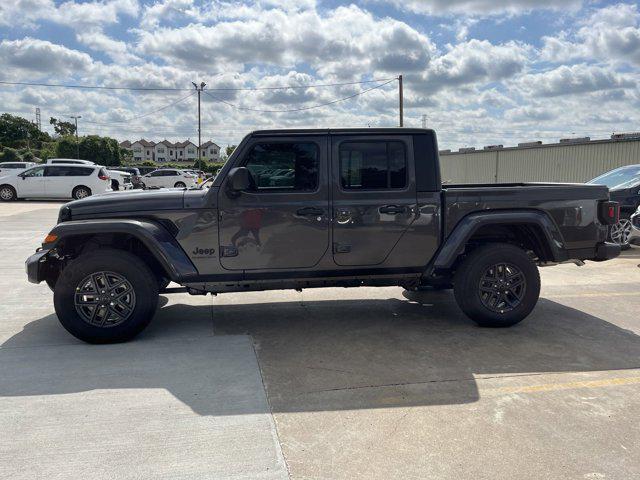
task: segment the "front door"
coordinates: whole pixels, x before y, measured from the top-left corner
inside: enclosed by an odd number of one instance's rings
[[[359,135],[355,136],[333,135],[332,140],[333,228],[333,257],[336,264],[343,266],[374,266],[383,263],[403,234],[415,219],[417,199],[413,159],[413,144],[410,136],[395,135],[387,137]]]
[[[243,149],[234,167],[246,167],[251,173],[254,185],[248,191],[232,192],[227,187],[227,179],[222,184],[219,193],[219,205],[220,219],[219,228],[220,260],[223,267],[230,270],[293,269],[312,267],[318,263],[329,246],[329,202],[327,182],[327,141],[325,136],[296,137],[284,137],[276,141],[255,139]]]
[[[17,184],[18,196],[23,197],[46,197],[47,194],[44,173],[45,169],[44,165],[30,169],[19,175],[21,179],[19,183]]]

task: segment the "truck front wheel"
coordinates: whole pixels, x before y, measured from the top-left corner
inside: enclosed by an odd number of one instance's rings
[[[538,301],[540,289],[540,279],[538,269],[525,251],[513,245],[496,243],[482,246],[472,251],[461,263],[454,276],[454,295],[459,306],[466,315],[482,327],[509,327],[521,321],[529,315]]]
[[[82,255],[75,259],[63,270],[55,284],[54,297],[54,306],[60,322],[72,335],[88,343],[111,343],[127,341],[134,337],[148,325],[154,315],[158,301],[158,285],[154,275],[147,265],[136,256],[128,252],[114,249],[104,249]]]

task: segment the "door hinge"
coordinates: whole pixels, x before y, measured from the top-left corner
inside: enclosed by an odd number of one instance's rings
[[[350,253],[351,251],[351,245],[335,243],[333,245],[333,252],[334,254],[341,253]]]

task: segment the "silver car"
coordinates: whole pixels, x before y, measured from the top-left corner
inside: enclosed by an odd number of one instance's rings
[[[633,215],[631,215],[630,220],[630,226],[631,230],[628,238],[630,244],[640,245],[640,205]]]

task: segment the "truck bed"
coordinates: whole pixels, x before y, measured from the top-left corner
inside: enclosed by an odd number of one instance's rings
[[[555,223],[566,243],[565,249],[578,249],[593,244],[593,238],[600,237],[602,228],[597,223],[597,202],[610,199],[607,186],[570,183],[500,183],[498,184],[459,184],[443,186],[442,196],[444,236],[448,237],[461,219],[471,213],[486,210],[508,210],[531,209],[545,212]]]

